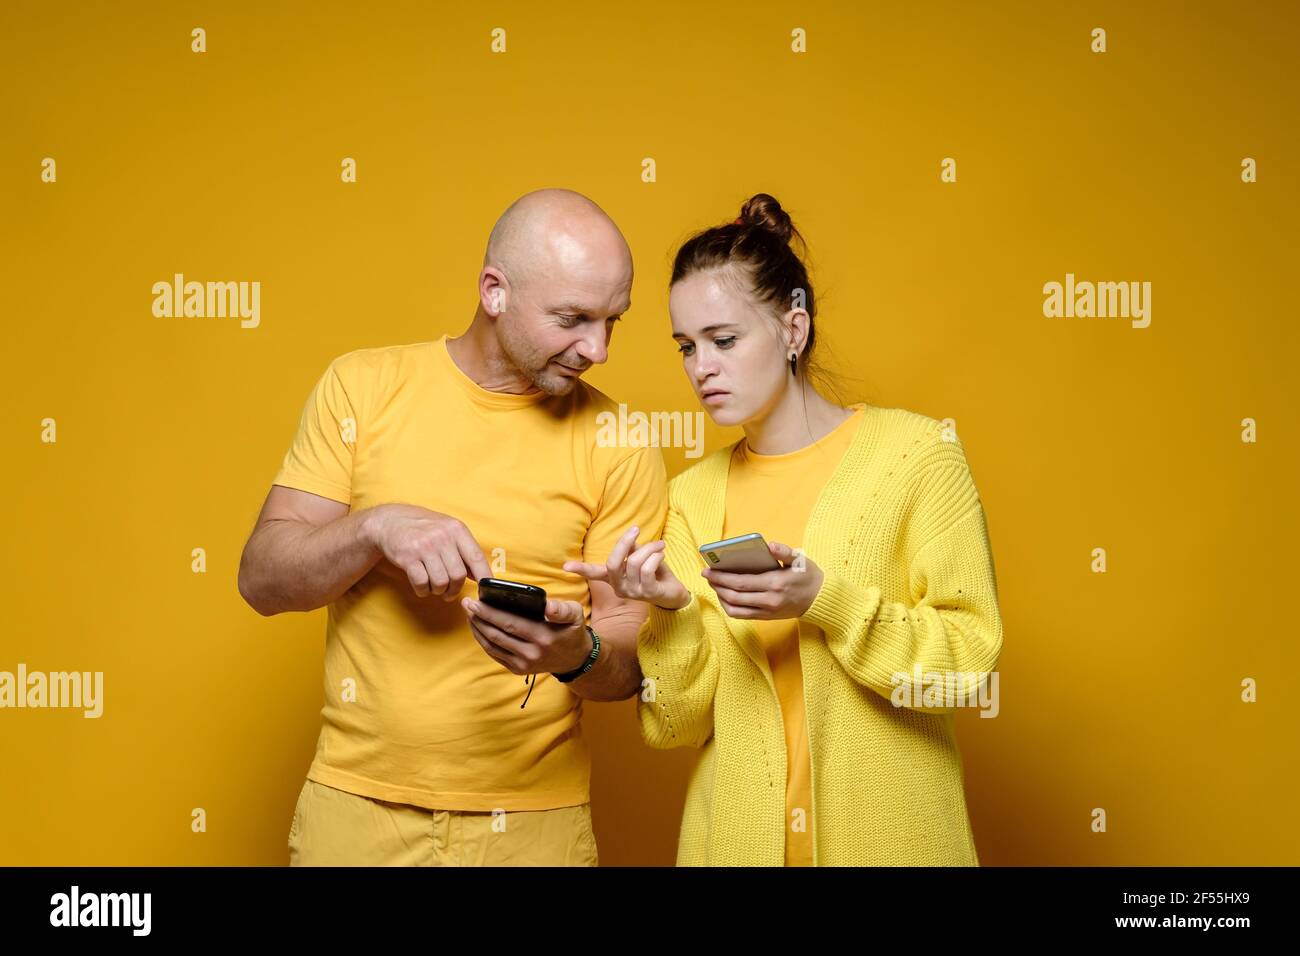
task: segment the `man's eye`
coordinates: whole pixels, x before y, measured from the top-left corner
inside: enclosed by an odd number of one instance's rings
[[[578,315],[561,314],[557,314],[560,319],[565,323],[571,325],[576,323],[579,317]]]
[[[735,343],[735,336],[727,336],[714,339],[716,345],[720,348],[725,349],[729,348]]]

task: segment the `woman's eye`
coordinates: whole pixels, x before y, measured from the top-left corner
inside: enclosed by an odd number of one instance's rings
[[[684,355],[688,355],[692,354],[694,346],[690,343],[683,342],[679,344],[679,352]]]
[[[715,343],[719,348],[726,349],[730,348],[735,343],[735,336],[727,336],[715,339]]]

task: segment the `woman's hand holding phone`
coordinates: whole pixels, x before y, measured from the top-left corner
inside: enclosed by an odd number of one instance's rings
[[[590,581],[600,581],[608,584],[620,598],[651,603],[668,610],[678,610],[690,602],[690,593],[663,562],[666,546],[662,539],[637,547],[638,527],[633,526],[617,542],[604,566],[575,561],[566,561],[563,566],[566,571],[578,574]]]
[[[824,579],[823,571],[803,554],[797,555],[788,545],[770,541],[768,548],[773,557],[783,565],[780,569],[761,572],[727,572],[706,568],[701,572],[717,595],[722,608],[728,616],[739,619],[778,620],[800,618],[816,600]]]

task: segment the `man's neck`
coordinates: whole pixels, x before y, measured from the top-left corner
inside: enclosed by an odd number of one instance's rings
[[[447,349],[454,363],[464,374],[481,387],[489,391],[513,394],[534,394],[540,389],[517,370],[501,350],[498,340],[486,317],[477,312],[474,320],[461,336],[447,339]]]

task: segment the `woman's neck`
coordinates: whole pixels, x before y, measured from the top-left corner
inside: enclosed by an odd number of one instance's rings
[[[828,434],[852,415],[854,411],[828,401],[808,383],[806,377],[797,387],[787,388],[778,402],[767,414],[744,424],[743,428],[748,446],[754,453],[766,455],[786,454],[804,448]]]

